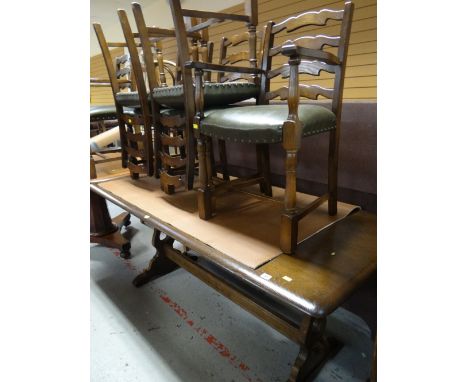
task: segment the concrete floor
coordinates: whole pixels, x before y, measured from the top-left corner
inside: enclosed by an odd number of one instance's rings
[[[141,224],[137,218],[132,217],[132,223],[126,233],[132,240],[132,258],[128,260],[120,259],[119,251],[92,244],[91,249],[91,382],[148,382],[161,381],[206,382],[210,381],[225,382],[249,381],[253,382],[286,381],[299,350],[297,345],[212,289],[181,268],[138,289],[131,284],[132,279],[145,267],[154,253],[151,243],[152,230]],[[369,329],[362,319],[341,308],[329,317],[327,331],[345,344],[338,354],[324,366],[314,381],[364,381],[368,378],[372,346]],[[121,212],[116,205],[108,204],[111,217]]]

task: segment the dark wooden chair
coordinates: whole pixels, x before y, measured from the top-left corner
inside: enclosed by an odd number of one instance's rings
[[[125,54],[117,58],[113,62],[110,50],[111,47],[127,47],[127,43],[117,42],[108,42],[105,37],[100,24],[95,22],[93,25],[101,49],[111,85],[119,127],[122,152],[122,167],[129,169],[132,177],[137,180],[140,174],[146,174],[150,176],[154,174],[154,164],[152,140],[151,121],[145,115],[149,106],[148,102],[141,100],[136,89],[136,80],[132,75],[132,69],[130,65],[129,55]]]
[[[185,114],[181,81],[180,63],[176,63],[164,60],[163,45],[164,40],[175,39],[176,35],[174,30],[151,27],[146,24],[141,6],[137,3],[133,3],[132,7],[138,32],[132,34],[130,28],[122,24],[126,38],[128,44],[134,44],[134,37],[138,38],[141,42],[143,54],[143,61],[147,72],[148,98],[151,105],[153,125],[155,126],[154,147],[157,171],[156,175],[160,177],[161,188],[168,194],[175,192],[176,188],[183,186],[187,189],[193,188],[193,170],[187,166],[187,147],[185,119]],[[208,40],[208,33],[190,32],[191,45],[188,51],[193,58],[200,59],[205,62],[211,60],[212,54],[212,45]],[[189,19],[187,28],[198,24],[200,20]],[[167,83],[167,74],[172,78],[172,87]],[[126,17],[124,10],[119,12],[121,19]]]
[[[250,66],[246,70],[257,66],[257,40],[256,27],[258,23],[258,8],[256,0],[245,0],[245,15],[229,14],[225,13],[186,9],[182,8],[179,0],[171,0],[170,4],[177,38],[179,61],[184,63],[195,56],[189,45],[190,34],[196,32],[203,32],[208,28],[223,22],[241,22],[245,24],[248,38],[244,39],[245,34],[237,36],[233,43],[227,43],[221,48],[220,56],[224,55],[225,60],[232,59],[235,63],[246,58]],[[242,77],[233,78],[224,76],[218,76],[218,82],[211,82],[211,73],[207,71],[202,74],[200,79],[204,86],[203,99],[204,106],[207,111],[233,104],[252,98],[258,98],[260,90],[258,83],[252,76],[245,82],[236,81]],[[178,104],[169,105],[175,108],[183,107],[186,113],[185,122],[186,130],[185,135],[187,142],[194,142],[194,124],[195,102],[192,70],[182,66],[181,86],[177,89]],[[249,42],[249,50],[236,58],[227,56],[226,50],[231,46],[236,46],[243,42]],[[187,172],[193,174],[195,167],[195,144],[187,146]],[[224,177],[228,177],[224,142],[221,141],[219,146]],[[185,19],[194,17],[203,20],[195,25],[187,26]],[[210,163],[214,166],[213,151],[209,152]],[[217,67],[219,65],[204,61],[205,65]],[[247,74],[256,75],[255,71],[251,71]],[[165,91],[161,90],[159,95]]]
[[[286,152],[285,165],[286,184],[284,198],[284,211],[281,217],[280,245],[282,250],[289,254],[294,253],[297,244],[298,226],[299,220],[328,200],[328,213],[334,216],[337,212],[337,171],[343,86],[353,9],[353,3],[347,2],[342,10],[325,10],[307,12],[278,23],[270,21],[265,28],[265,32],[261,70],[261,91],[258,105],[220,110],[205,115],[203,101],[203,84],[200,79],[205,71],[222,71],[233,70],[224,65],[210,66],[189,61],[185,67],[195,69],[196,85],[196,113],[195,122],[198,134],[198,153],[200,170],[199,213],[201,218],[208,219],[215,213],[214,197],[221,192],[236,186],[244,186],[266,181],[265,174],[258,174],[248,179],[238,179],[221,183],[215,182],[210,162],[207,158],[210,148],[206,137],[244,143],[266,144],[281,143]],[[299,209],[296,204],[296,181],[297,153],[301,146],[301,138],[326,132],[329,133],[328,180],[328,192],[308,206]],[[341,22],[340,36],[327,36],[321,35],[300,37],[275,46],[275,36],[281,32],[289,33],[304,27],[314,25],[326,25],[329,20],[336,20]],[[307,85],[299,82],[299,74],[319,75],[323,71],[334,74],[334,89],[328,89],[315,85]],[[300,102],[300,98],[317,99],[318,95],[332,100],[331,110],[321,105]],[[279,75],[289,79],[289,86],[270,91],[270,81]],[[288,62],[276,68],[272,68],[272,57],[280,55],[288,57]],[[268,103],[278,97],[287,101],[287,105]],[[324,47],[336,48],[336,54],[324,49]]]

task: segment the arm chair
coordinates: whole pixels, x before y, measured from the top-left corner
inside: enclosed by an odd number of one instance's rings
[[[262,180],[262,173],[248,179],[237,179],[219,184],[213,181],[212,169],[206,158],[209,147],[207,137],[243,143],[267,144],[281,143],[285,151],[285,172],[286,184],[284,198],[284,211],[281,217],[280,246],[284,253],[293,254],[297,245],[298,227],[299,220],[328,200],[328,213],[334,216],[337,212],[337,171],[343,86],[353,9],[353,3],[347,2],[342,10],[325,10],[307,12],[287,19],[279,23],[269,22],[265,29],[261,74],[261,89],[259,105],[226,109],[204,114],[203,93],[204,89],[201,77],[206,70],[227,71],[225,66],[214,67],[188,61],[185,66],[196,70],[196,112],[195,123],[198,139],[198,153],[200,165],[199,214],[202,219],[209,219],[215,212],[214,197],[222,191],[238,186],[250,185]],[[328,192],[306,207],[299,208],[296,204],[296,179],[297,155],[302,138],[322,133],[329,133],[328,178]],[[330,19],[342,22],[339,36],[303,36],[274,46],[275,36],[281,32],[289,33],[304,27],[314,25],[322,26],[327,24]],[[319,75],[323,71],[334,74],[334,87],[329,89],[314,85],[307,85],[299,82],[299,74]],[[319,95],[332,100],[331,110],[321,105],[300,102],[301,97],[316,99]],[[270,92],[270,80],[280,75],[289,79],[289,85]],[[272,69],[272,58],[280,55],[287,58],[288,62],[276,68]],[[287,105],[268,103],[277,97],[287,101]],[[336,55],[323,47],[330,47],[336,50]]]
[[[120,138],[122,150],[122,167],[128,168],[133,179],[138,179],[140,174],[153,175],[154,167],[153,150],[152,145],[151,122],[144,114],[148,108],[148,103],[141,100],[137,91],[135,91],[136,82],[132,75],[132,70],[129,64],[130,60],[127,54],[116,58],[114,63],[109,47],[127,47],[127,43],[115,42],[107,42],[101,26],[98,22],[93,24],[102,53],[111,85],[119,127]],[[139,127],[143,125],[143,130]]]
[[[184,63],[190,59],[197,62],[197,51],[192,49],[189,44],[192,34],[197,32],[204,33],[207,29],[226,21],[235,22],[240,22],[246,25],[246,29],[249,39],[240,38],[235,44],[227,44],[223,49],[245,42],[249,43],[249,51],[242,56],[238,56],[238,60],[247,60],[250,67],[256,68],[257,64],[256,47],[257,41],[256,26],[258,22],[257,0],[245,0],[245,15],[230,14],[187,9],[183,9],[179,0],[170,0],[170,4],[176,33],[179,62]],[[182,65],[181,72],[181,85],[171,89],[157,89],[154,93],[155,98],[160,102],[175,109],[183,108],[185,113],[185,121],[186,161],[187,174],[194,174],[196,157],[195,143],[193,127],[193,121],[195,110],[194,88],[192,70]],[[248,82],[239,82],[235,79],[228,78],[214,82],[209,82],[212,80],[210,70],[202,74],[202,80],[204,88],[204,104],[208,113],[217,108],[224,107],[253,98],[258,98],[260,88],[258,83],[252,76]],[[200,18],[202,20],[196,24],[188,25],[183,19]],[[223,142],[220,143],[222,163],[226,158]],[[213,150],[209,152],[210,163],[214,165]],[[227,166],[224,162],[223,169],[224,176],[227,177]],[[208,60],[204,60],[204,65],[214,65]],[[193,183],[193,175],[186,178],[191,180],[190,189]],[[220,52],[220,56],[228,54]],[[253,72],[249,74],[257,74]]]

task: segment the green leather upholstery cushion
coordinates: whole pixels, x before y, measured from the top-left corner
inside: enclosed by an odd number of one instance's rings
[[[204,87],[204,108],[224,106],[252,98],[256,97],[259,92],[259,86],[251,83],[206,83]],[[159,104],[168,107],[178,109],[184,109],[184,95],[183,84],[164,88],[155,88],[153,91],[153,96]]]
[[[221,109],[213,111],[202,120],[199,127],[201,132],[206,135],[229,141],[249,143],[275,143],[282,142],[282,125],[287,120],[288,114],[288,105],[259,105],[255,106],[234,107],[227,109]],[[329,131],[334,129],[336,125],[336,118],[333,112],[323,106],[307,104],[300,105],[298,114],[300,121],[304,124],[303,131],[303,136],[307,136]]]
[[[178,116],[182,118],[185,118],[185,110],[179,109],[161,109],[160,111],[160,115],[166,117],[171,117]],[[204,114],[206,118],[208,116],[212,113],[216,111],[221,110],[220,108],[212,108],[210,109],[204,110]],[[226,106],[226,108],[230,108],[233,106]]]
[[[135,92],[120,92],[116,94],[116,99],[119,105],[133,108],[138,107],[140,107],[140,102],[138,92],[134,91]]]
[[[99,105],[95,106],[90,106],[90,120],[91,122],[107,120],[112,120],[117,119],[117,114],[115,105]],[[128,108],[124,108],[124,113],[133,113],[133,109]]]

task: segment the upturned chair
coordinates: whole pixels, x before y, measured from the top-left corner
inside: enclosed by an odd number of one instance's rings
[[[131,3],[137,27],[139,33],[132,33],[128,23],[127,17],[124,11],[119,10],[119,15],[126,40],[129,45],[135,45],[134,37],[140,40],[143,53],[143,61],[146,68],[148,89],[142,89],[149,101],[151,106],[153,124],[155,128],[154,147],[155,156],[157,163],[157,169],[156,176],[160,177],[161,188],[168,194],[174,193],[176,188],[185,185],[186,189],[193,188],[193,169],[187,161],[187,143],[185,129],[185,112],[183,106],[183,93],[182,98],[177,94],[181,78],[180,65],[163,59],[162,41],[176,36],[174,30],[151,27],[146,25],[141,7],[138,3]],[[190,36],[191,40],[190,52],[193,58],[200,59],[206,61],[211,59],[212,51],[212,45],[208,40],[208,33],[192,32]],[[198,24],[198,20],[192,19],[187,21],[189,27]],[[172,86],[168,86],[166,73],[172,77]],[[135,48],[131,50],[136,55]],[[140,70],[139,66],[133,68]],[[170,71],[167,64],[171,66]],[[154,41],[156,45],[154,50]]]
[[[135,80],[132,76],[132,70],[130,64],[129,56],[126,54],[117,58],[113,62],[110,50],[111,47],[127,47],[127,43],[115,42],[107,42],[101,26],[98,22],[93,24],[102,53],[111,85],[119,127],[121,145],[122,149],[122,167],[128,168],[133,179],[138,179],[140,174],[145,174],[152,176],[154,172],[154,164],[152,140],[151,121],[145,113],[149,114],[148,108],[149,108],[148,102],[139,98],[138,94],[135,90],[136,84]]]
[[[190,59],[189,37],[191,33],[201,31],[224,22],[240,22],[245,24],[246,32],[234,37],[234,43],[225,41],[220,50],[220,58],[235,63],[244,60],[248,62],[249,67],[239,67],[243,74],[249,74],[247,83],[236,81],[246,76],[240,76],[236,78],[229,76],[218,76],[217,82],[209,82],[211,78],[210,70],[203,73],[200,78],[204,88],[203,101],[207,114],[213,110],[253,98],[258,98],[260,90],[259,81],[254,77],[258,74],[257,65],[257,38],[256,27],[258,23],[258,9],[257,0],[244,0],[245,15],[241,15],[188,9],[181,8],[180,0],[169,0],[175,27],[180,62],[184,63]],[[179,104],[172,104],[173,107],[183,107],[185,111],[186,137],[190,142],[194,142],[194,124],[195,102],[192,69],[182,66],[182,85],[178,87],[177,92]],[[227,54],[227,49],[245,42],[249,43],[249,51],[240,53],[236,56]],[[220,154],[224,177],[228,178],[224,142],[219,142]],[[183,18],[202,18],[202,23],[187,28]],[[195,155],[195,145],[193,145],[187,154],[188,164],[194,163]],[[194,60],[199,63],[211,67],[217,67],[220,65],[209,62],[201,62]],[[210,164],[214,167],[213,150],[208,153]],[[212,149],[211,141],[209,143]]]
[[[195,122],[198,135],[198,151],[200,171],[200,185],[198,201],[199,214],[202,219],[209,219],[215,212],[215,195],[235,186],[243,186],[263,181],[262,177],[255,176],[249,179],[237,179],[219,184],[213,181],[213,175],[210,163],[206,159],[210,149],[207,143],[207,137],[243,143],[267,144],[281,143],[285,151],[285,172],[286,184],[284,198],[284,211],[281,217],[280,245],[283,252],[290,254],[294,253],[297,243],[299,220],[328,200],[328,215],[335,215],[337,211],[337,166],[344,78],[353,10],[353,3],[347,2],[342,10],[324,10],[307,12],[278,23],[271,21],[266,24],[261,69],[261,91],[259,99],[260,105],[218,110],[205,115],[203,103],[204,86],[200,79],[206,71],[227,71],[226,66],[213,67],[193,62],[186,62],[186,68],[195,68],[196,86],[196,113]],[[326,132],[329,134],[328,177],[328,192],[306,207],[299,208],[296,204],[296,181],[297,153],[301,146],[302,138]],[[341,21],[340,35],[336,36],[317,35],[300,37],[275,46],[275,37],[281,32],[290,33],[306,26],[322,26],[327,24],[331,20]],[[334,74],[334,87],[329,89],[314,85],[307,85],[299,82],[299,74],[319,75],[323,71]],[[331,110],[321,105],[300,102],[300,98],[317,99],[318,95],[332,100]],[[279,75],[289,79],[289,85],[270,92],[270,81]],[[272,58],[280,54],[288,59],[288,63],[272,69]],[[277,104],[270,105],[269,101],[278,97],[287,101],[287,105]],[[324,47],[338,48],[336,54],[324,49]]]

